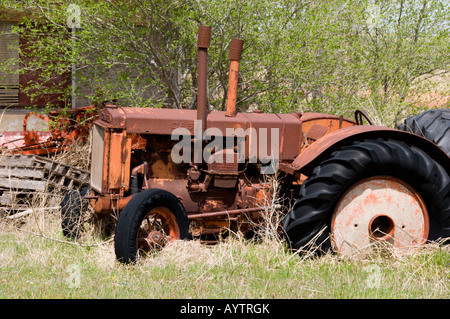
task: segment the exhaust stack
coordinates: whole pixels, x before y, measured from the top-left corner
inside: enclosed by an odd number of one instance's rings
[[[207,26],[199,26],[198,31],[198,79],[197,102],[197,120],[201,120],[202,126],[202,135],[206,128],[207,106],[207,70],[208,56],[207,51],[210,45],[210,37],[211,27]]]
[[[231,41],[229,55],[230,64],[229,79],[229,85],[227,101],[226,116],[231,117],[235,117],[236,115],[237,91],[239,72],[239,63],[243,46],[243,40],[239,39],[232,39]]]

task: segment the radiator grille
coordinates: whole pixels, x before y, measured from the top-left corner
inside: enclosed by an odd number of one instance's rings
[[[98,126],[99,125],[94,125],[93,130],[93,139],[91,159],[91,187],[102,194],[103,188],[102,190],[103,172],[104,145],[105,134],[104,129]]]

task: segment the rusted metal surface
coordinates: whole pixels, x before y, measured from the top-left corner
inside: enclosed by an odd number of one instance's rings
[[[213,186],[221,188],[233,188],[236,186],[239,173],[238,170],[239,163],[238,162],[238,154],[234,150],[230,149],[224,149],[226,150],[221,150],[211,155],[207,162],[208,169],[205,173],[213,175]],[[229,161],[231,157],[232,161]]]
[[[315,113],[310,112],[301,114],[302,128],[305,135],[305,140],[303,146],[305,148],[320,138],[328,134],[343,128],[351,127],[356,125],[356,122],[353,121],[346,118],[331,115],[327,114]]]
[[[208,57],[207,51],[209,47],[210,43],[210,37],[211,27],[205,26],[200,26],[198,32],[198,78],[197,101],[197,120],[202,120],[202,133],[206,128],[207,102],[207,77],[208,73],[207,69]]]
[[[194,135],[194,122],[197,118],[197,114],[196,110],[178,109],[139,108],[120,107],[109,105],[100,111],[100,122],[104,127],[119,129],[125,129],[128,134],[148,134],[171,135],[174,129],[179,128],[185,128]]]
[[[142,222],[138,231],[137,242],[138,249],[147,252],[152,249],[158,249],[164,247],[167,243],[180,238],[180,230],[173,213],[167,207],[156,207],[146,214]]]
[[[232,39],[230,46],[229,58],[230,62],[229,79],[229,85],[227,99],[226,116],[232,117],[236,116],[237,91],[238,87],[239,71],[239,64],[241,56],[243,45],[243,40],[239,39]]]
[[[362,181],[351,187],[339,201],[332,217],[331,230],[334,249],[342,255],[361,255],[370,254],[376,245],[380,243],[388,243],[395,248],[406,249],[421,246],[425,243],[428,237],[429,225],[429,216],[425,205],[420,195],[412,188],[404,182],[389,176],[377,176]]]
[[[105,215],[110,214],[114,212],[119,212],[123,210],[133,196],[123,196],[115,194],[105,194],[101,196],[89,195],[91,204],[93,208],[95,213],[101,215]]]
[[[265,210],[267,208],[263,207],[253,207],[255,208],[240,209],[232,210],[228,210],[216,212],[207,213],[195,214],[188,215],[189,220],[190,219],[199,219],[212,217],[225,216],[229,216],[238,215],[243,213],[260,212]]]
[[[227,136],[227,129],[241,129],[248,134],[245,143],[245,155],[247,159],[250,153],[257,153],[258,143],[252,144],[248,135],[249,129],[255,129],[257,140],[262,139],[267,141],[268,156],[270,155],[272,130],[278,130],[278,145],[280,145],[279,155],[281,160],[293,160],[300,152],[302,144],[302,122],[298,117],[293,114],[267,114],[251,112],[245,113],[239,113],[234,117],[227,117],[225,111],[210,111],[207,115],[207,127],[214,128],[224,136]],[[170,136],[176,128],[184,128],[194,137],[194,122],[196,119],[196,110],[174,109],[132,108],[122,107],[107,107],[100,112],[100,120],[95,122],[106,128],[115,128],[125,129],[127,134],[150,135],[165,135]],[[262,137],[261,133],[265,133]]]
[[[306,133],[306,138],[308,139],[308,143],[314,142],[320,138],[325,135],[325,134],[328,130],[328,127],[318,124],[314,124]]]

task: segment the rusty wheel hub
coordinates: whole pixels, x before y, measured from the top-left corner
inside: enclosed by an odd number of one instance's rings
[[[396,248],[407,248],[421,246],[426,242],[428,236],[429,220],[427,209],[421,197],[416,191],[403,181],[387,176],[377,176],[362,181],[351,187],[342,197],[339,201],[332,217],[331,232],[333,247],[340,255],[350,255],[370,253],[377,244],[383,244],[387,243]]]
[[[159,231],[152,231],[147,235],[146,240],[146,241],[149,247],[155,248],[159,247],[163,247],[165,243],[165,237],[163,233]]]
[[[137,239],[137,247],[142,251],[147,252],[160,249],[167,245],[167,243],[180,238],[180,233],[178,225],[172,212],[168,209],[164,207],[158,207],[151,210],[144,218],[139,229]]]

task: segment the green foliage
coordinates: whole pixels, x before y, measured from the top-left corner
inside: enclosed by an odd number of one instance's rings
[[[77,94],[95,102],[117,99],[121,105],[141,107],[196,107],[197,60],[196,35],[199,24],[212,26],[212,37],[209,52],[209,102],[212,109],[223,110],[226,104],[228,73],[228,51],[231,38],[240,38],[245,41],[240,68],[240,83],[238,95],[238,108],[243,111],[254,107],[268,112],[315,111],[348,115],[357,108],[363,108],[384,124],[393,124],[413,105],[409,96],[431,89],[418,85],[422,79],[449,71],[449,4],[443,0],[353,0],[347,1],[273,0],[241,1],[219,0],[174,0],[104,1],[100,2],[89,0],[69,1],[7,1],[5,7],[28,12],[19,32],[27,31],[31,34],[50,33],[50,37],[34,42],[30,50],[34,64],[23,71],[38,70],[42,77],[49,79],[56,74],[64,74],[76,66]],[[66,10],[72,2],[80,7],[80,28],[73,33],[67,26],[68,17],[74,13]],[[62,90],[60,86],[54,85],[45,90]],[[70,97],[71,92],[60,92]]]

